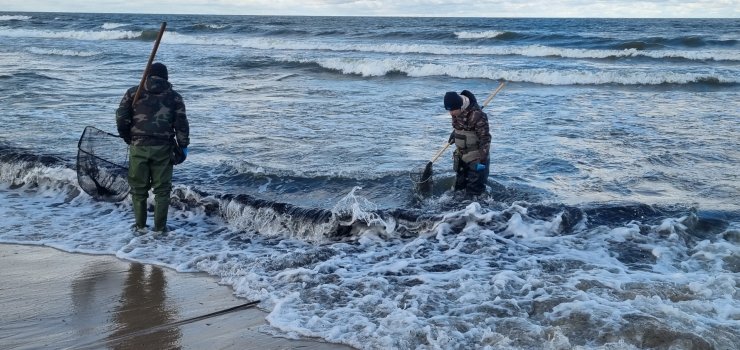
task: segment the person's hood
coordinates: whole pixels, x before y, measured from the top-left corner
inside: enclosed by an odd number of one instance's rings
[[[469,99],[469,102],[468,109],[480,109],[480,106],[479,106],[476,98],[473,93],[467,90],[463,90],[460,94],[460,95],[465,96]]]

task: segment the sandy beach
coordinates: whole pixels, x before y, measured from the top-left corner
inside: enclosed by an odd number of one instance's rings
[[[217,284],[216,280],[204,274],[180,273],[161,267],[124,261],[114,257],[67,253],[46,247],[0,244],[0,298],[4,301],[0,312],[0,349],[174,349],[351,349],[350,347],[311,340],[294,340],[274,337],[260,331],[261,327],[266,327],[265,313],[252,305],[246,300],[235,297],[230,288]]]

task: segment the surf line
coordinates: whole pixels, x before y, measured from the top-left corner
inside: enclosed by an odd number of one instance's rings
[[[219,316],[254,307],[259,304],[262,300],[256,300],[229,308],[217,311],[203,315],[164,324],[126,334],[116,337],[81,345],[77,345],[71,348],[83,349],[90,348],[99,348],[102,346],[109,346],[117,344],[125,340],[157,332],[191,323]]]

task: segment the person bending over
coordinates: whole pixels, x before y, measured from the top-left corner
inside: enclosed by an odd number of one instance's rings
[[[453,154],[453,166],[456,173],[455,190],[465,190],[466,195],[475,196],[481,195],[486,190],[486,183],[489,173],[489,154],[491,138],[487,116],[481,109],[474,95],[466,89],[459,94],[453,91],[447,92],[444,97],[444,106],[452,118],[452,126],[454,130],[450,136],[450,144],[455,143],[456,149]]]

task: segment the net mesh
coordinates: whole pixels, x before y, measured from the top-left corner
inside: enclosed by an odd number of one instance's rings
[[[78,183],[85,192],[97,200],[109,202],[117,202],[123,200],[129,194],[129,187],[127,179],[128,171],[128,147],[119,136],[105,132],[89,125],[84,131],[78,143],[77,170]]]
[[[415,184],[416,190],[422,194],[427,194],[431,192],[433,185],[432,175],[433,171],[433,162],[428,162],[425,167],[413,170],[409,174],[411,181]]]

